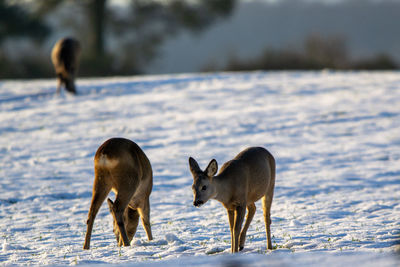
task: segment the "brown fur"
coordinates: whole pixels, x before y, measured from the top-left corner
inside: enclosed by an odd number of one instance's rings
[[[61,86],[64,86],[67,91],[76,94],[75,79],[76,74],[78,69],[81,50],[80,44],[78,40],[71,38],[63,38],[58,41],[54,46],[52,50],[51,57],[54,66],[58,81],[57,90],[59,94]]]
[[[108,198],[108,203],[114,222],[114,231],[119,246],[129,246],[137,228],[139,216],[141,217],[143,225],[149,240],[153,239],[150,224],[150,208],[149,197],[151,193],[153,180],[152,169],[150,162],[139,146],[130,140],[122,138],[113,138],[108,140],[99,147],[95,155],[94,160],[95,177],[94,179],[92,199],[88,215],[87,226],[84,249],[89,249],[92,229],[95,218],[98,211],[108,194],[112,189],[116,194],[116,198],[115,203]]]
[[[233,253],[244,248],[246,233],[255,213],[256,209],[255,202],[262,198],[262,202],[267,238],[267,249],[272,249],[270,227],[271,221],[270,216],[270,212],[273,196],[275,180],[275,162],[274,158],[266,149],[259,147],[250,147],[240,153],[232,160],[225,163],[222,167],[218,175],[214,176],[218,169],[217,162],[213,159],[205,170],[206,171],[202,171],[197,163],[193,158],[189,158],[189,164],[194,180],[193,186],[194,196],[194,206],[200,206],[210,199],[215,199],[221,202],[227,210],[231,234],[231,252]],[[246,207],[248,211],[247,218],[243,230],[242,227],[246,211]]]

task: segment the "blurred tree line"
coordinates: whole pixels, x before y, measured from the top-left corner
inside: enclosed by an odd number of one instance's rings
[[[160,52],[161,45],[168,39],[183,31],[189,31],[195,34],[202,32],[216,22],[231,15],[237,4],[235,0],[125,0],[122,5],[115,4],[115,0],[0,0],[0,78],[23,78],[54,77],[54,72],[50,60],[51,47],[61,37],[71,36],[79,39],[83,47],[79,76],[133,75],[143,73],[145,68]],[[384,54],[361,60],[354,60],[348,55],[345,38],[338,36],[324,36],[316,34],[307,38],[301,50],[290,48],[275,49],[267,48],[258,58],[242,59],[232,56],[228,64],[222,70],[309,70],[326,68],[337,69],[396,69],[400,66],[392,59]],[[203,70],[210,71],[222,69],[208,65]]]
[[[302,50],[290,48],[275,49],[267,48],[264,51],[259,57],[251,59],[239,59],[234,56],[232,56],[223,70],[227,71],[260,70],[314,70],[325,69],[350,70],[394,70],[400,67],[391,57],[383,53],[370,57],[372,58],[353,59],[349,56],[345,38],[341,36],[324,36],[320,34],[312,34],[305,39]],[[211,65],[205,68],[204,71],[215,71],[216,69]]]
[[[166,40],[183,30],[199,33],[221,18],[229,16],[235,8],[235,0],[173,0],[169,1],[151,0],[127,0],[123,7],[113,4],[111,0],[0,0],[0,78],[19,78],[52,77],[54,72],[50,62],[50,55],[51,45],[47,44],[47,50],[43,48],[46,41],[52,36],[62,37],[72,36],[80,40],[83,48],[79,76],[129,75],[142,73],[145,66],[156,57],[161,44]]]

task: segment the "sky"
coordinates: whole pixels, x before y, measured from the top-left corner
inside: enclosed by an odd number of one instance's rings
[[[340,5],[329,6],[313,5],[270,5],[260,4],[260,1],[242,1],[236,8],[233,14],[229,17],[221,20],[205,31],[198,35],[185,32],[174,38],[169,39],[163,46],[159,56],[146,70],[150,73],[170,73],[198,71],[208,65],[224,66],[232,56],[240,58],[256,58],[267,48],[283,48],[297,51],[303,48],[304,39],[313,34],[322,34],[328,36],[340,36],[345,38],[350,56],[355,58],[370,57],[380,53],[386,53],[400,60],[400,36],[399,32],[400,24],[400,8],[393,8],[388,0],[386,5],[362,4],[348,4],[352,1],[345,1]]]

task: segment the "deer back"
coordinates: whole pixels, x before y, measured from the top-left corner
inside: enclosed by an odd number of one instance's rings
[[[95,171],[100,172],[109,180],[114,191],[117,191],[135,188],[144,183],[148,186],[141,186],[141,190],[146,190],[145,194],[149,195],[152,188],[152,168],[149,160],[140,147],[135,143],[127,139],[121,138],[113,138],[108,140],[99,147],[95,155]]]
[[[225,163],[222,167],[219,174],[217,175],[220,180],[225,180],[225,183],[230,184],[230,188],[234,188],[231,198],[236,198],[245,199],[251,202],[255,202],[266,194],[274,181],[275,177],[275,161],[272,155],[265,149],[261,147],[250,147],[241,152],[232,160]]]
[[[63,38],[56,43],[52,51],[51,57],[57,74],[59,76],[66,80],[69,78],[73,78],[78,68],[81,49],[79,42],[73,38]]]

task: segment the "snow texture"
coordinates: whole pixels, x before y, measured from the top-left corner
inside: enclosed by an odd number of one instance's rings
[[[128,264],[166,266],[263,266],[267,264],[278,266],[399,266],[400,208],[400,72],[335,72],[269,72],[194,74],[93,79],[78,79],[79,96],[55,95],[55,80],[0,81],[0,202],[1,264],[10,265]],[[230,255],[230,235],[226,211],[219,202],[211,200],[200,208],[193,207],[192,179],[188,166],[188,157],[193,155],[203,169],[213,157],[221,165],[248,146],[264,146],[276,157],[277,174],[272,213],[273,251],[266,251],[266,237],[260,201],[256,203],[257,211],[248,231],[245,249],[237,255]],[[151,161],[154,174],[154,185],[151,197],[151,221],[154,240],[148,242],[141,223],[130,247],[118,248],[112,229],[112,217],[104,203],[95,221],[90,250],[82,250],[94,176],[93,159],[97,147],[109,138],[118,136],[130,139],[140,145]]]

